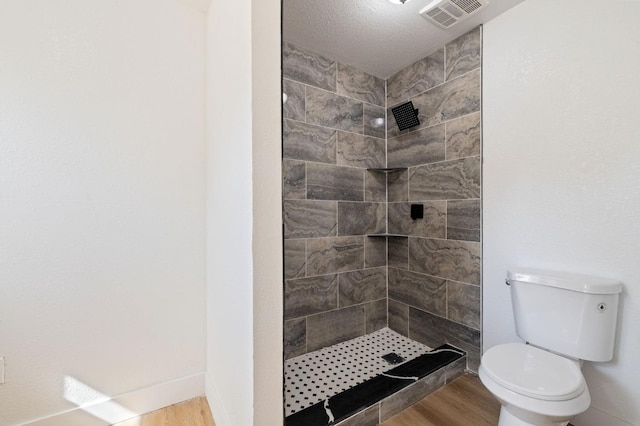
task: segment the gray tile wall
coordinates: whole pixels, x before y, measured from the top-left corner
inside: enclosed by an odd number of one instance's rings
[[[368,172],[366,168],[386,167],[386,139],[385,126],[377,127],[371,122],[376,118],[386,119],[386,82],[356,69],[286,43],[283,50],[283,89],[288,98],[283,107],[283,207],[285,259],[285,356],[289,358],[387,327],[387,247],[384,238],[366,238],[365,234],[380,233],[386,231],[386,179],[384,175]]]
[[[388,126],[387,143],[389,167],[407,166],[408,170],[388,179],[388,214],[389,232],[410,235],[404,239],[398,238],[390,239],[388,247],[388,327],[432,347],[449,343],[468,351],[468,368],[477,372],[480,354],[481,222],[481,85],[481,28],[476,28],[431,55],[400,71],[388,79],[387,107],[411,100],[419,112],[420,126],[400,132],[391,114]],[[411,203],[424,204],[424,219],[410,220],[409,211]]]
[[[285,247],[285,356],[289,358],[377,330],[386,326],[432,347],[448,342],[468,351],[468,369],[477,370],[480,354],[481,224],[481,31],[478,27],[425,58],[391,76],[386,82],[356,69],[286,43],[283,56],[283,89],[289,97],[283,108],[283,208]],[[419,110],[420,126],[400,132],[388,111],[392,106],[410,100]],[[424,219],[412,220],[409,214],[411,203],[424,205]],[[384,174],[365,170],[377,167],[408,167],[403,171]],[[370,238],[366,234],[386,232],[408,237]],[[373,126],[373,119],[390,117],[387,128]]]

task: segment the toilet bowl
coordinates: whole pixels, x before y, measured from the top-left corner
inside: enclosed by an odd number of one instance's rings
[[[490,349],[484,354],[479,370],[480,379],[487,388],[502,404],[499,426],[559,426],[566,425],[576,415],[586,411],[590,404],[590,395],[578,362],[529,345],[518,343],[511,343],[496,346]]]

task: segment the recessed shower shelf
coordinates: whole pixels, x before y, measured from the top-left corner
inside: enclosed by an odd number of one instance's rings
[[[368,171],[384,173],[389,173],[401,171],[404,171],[408,169],[408,167],[396,167],[394,168],[367,168]]]
[[[368,234],[367,237],[373,237],[371,238],[378,237],[393,237],[408,238],[408,235],[399,234],[383,233],[381,234]]]

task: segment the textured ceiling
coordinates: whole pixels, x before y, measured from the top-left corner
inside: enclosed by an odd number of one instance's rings
[[[283,0],[283,37],[286,41],[344,63],[385,79],[397,71],[433,52],[440,47],[478,25],[491,19],[524,0],[491,0],[487,8],[467,20],[455,25],[447,30],[441,29],[420,16],[418,12],[432,0],[412,0],[403,5],[392,4],[387,0]]]

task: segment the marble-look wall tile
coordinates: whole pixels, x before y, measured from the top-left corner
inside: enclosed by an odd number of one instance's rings
[[[284,356],[286,360],[306,353],[306,318],[299,318],[284,322]]]
[[[388,190],[388,202],[400,202],[409,200],[409,174],[408,170],[404,170],[392,172],[387,174]]]
[[[342,273],[338,277],[338,299],[339,307],[344,307],[385,298],[387,293],[386,284],[386,268],[382,267]]]
[[[307,199],[326,200],[363,201],[364,197],[364,170],[355,168],[336,166],[314,163],[307,163]]]
[[[387,186],[387,177],[385,173],[384,173],[369,170],[365,172],[365,201],[374,202],[385,202],[387,198],[386,190]]]
[[[342,236],[347,235],[356,235],[379,234],[385,232],[386,224],[386,208],[385,203],[353,202],[338,202],[338,235]]]
[[[337,308],[337,295],[338,285],[337,276],[336,274],[289,280],[285,280],[284,303],[285,308],[284,311],[285,319],[291,319],[326,311]]]
[[[465,284],[453,281],[447,281],[447,318],[453,321],[460,323],[477,330],[480,330],[480,287],[476,285]]]
[[[371,333],[388,326],[387,315],[387,298],[383,298],[378,300],[365,304],[365,320],[366,334]]]
[[[415,108],[419,110],[418,117],[422,127],[438,124],[465,115],[480,111],[481,100],[480,96],[481,92],[480,87],[481,82],[479,70],[475,70],[463,76],[447,82],[411,99]]]
[[[449,160],[466,157],[477,156],[481,155],[481,119],[480,112],[468,115],[446,122],[446,159]]]
[[[447,293],[446,280],[418,273],[395,268],[389,268],[389,285],[388,292],[389,298],[441,316],[446,316],[446,307]]]
[[[326,58],[322,56],[299,48],[289,43],[285,43],[283,47],[283,76],[288,79],[336,92],[337,83],[337,65],[335,61]]]
[[[404,336],[408,336],[409,330],[409,306],[406,304],[398,302],[392,299],[388,299],[388,320],[389,328],[403,335]]]
[[[446,52],[446,79],[450,80],[464,74],[481,66],[481,38],[480,27],[475,28],[445,46]]]
[[[284,275],[286,279],[299,278],[306,276],[306,241],[303,239],[286,239],[284,242]]]
[[[285,158],[335,164],[336,160],[337,135],[335,130],[284,119],[283,132],[283,157]]]
[[[337,165],[367,168],[381,168],[385,166],[385,140],[373,137],[353,133],[338,131],[337,140]]]
[[[379,414],[381,423],[399,413],[410,406],[417,403],[428,395],[434,392],[445,385],[446,375],[446,369],[442,368],[413,383],[381,401]]]
[[[387,82],[387,104],[391,106],[406,100],[431,88],[440,84],[444,81],[444,48],[426,57],[403,69],[390,77]]]
[[[364,134],[366,135],[384,139],[386,138],[386,109],[378,106],[365,103],[364,106]],[[383,121],[379,122],[381,118]]]
[[[481,247],[479,243],[472,242],[418,238],[409,237],[409,269],[415,271],[438,277],[467,283],[480,284],[480,270],[481,262],[480,251]]]
[[[283,197],[286,199],[306,199],[306,166],[305,162],[296,160],[283,159],[282,165],[283,187]]]
[[[409,171],[409,200],[438,200],[479,198],[481,194],[480,187],[480,157],[469,157],[469,158],[419,166]]]
[[[392,234],[396,234],[435,238],[445,238],[446,232],[446,223],[447,219],[446,212],[446,201],[424,201],[412,203],[405,202],[388,204],[388,232]],[[424,206],[424,217],[421,219],[411,219],[410,213],[412,204],[419,204]]]
[[[447,238],[450,239],[480,242],[481,222],[481,204],[479,199],[473,200],[461,200],[449,201],[447,204]]]
[[[365,238],[365,268],[370,268],[382,266],[386,266],[387,262],[387,244],[385,238],[377,238]]]
[[[385,106],[385,81],[379,78],[359,70],[351,66],[338,63],[337,86],[337,93],[343,95],[357,99],[374,105]]]
[[[346,131],[364,134],[363,109],[363,103],[346,97],[322,90],[309,87],[307,87],[306,94],[306,121],[309,123]]]
[[[364,237],[338,237],[334,238],[311,239],[307,241],[307,275],[311,276],[336,272],[351,271],[364,268]]]
[[[291,238],[309,238],[328,237],[337,235],[337,202],[333,201],[297,200],[285,200],[283,204],[284,208],[284,235],[286,239]]]
[[[387,141],[388,159],[388,167],[406,167],[441,161],[445,160],[445,127],[443,124],[422,129],[391,138]]]
[[[283,82],[283,92],[287,95],[287,99],[283,106],[283,117],[289,119],[300,121],[305,121],[305,85],[290,80],[284,79]]]
[[[467,352],[467,367],[473,371],[476,371],[479,364],[480,344],[480,331],[465,326],[438,316],[410,307],[409,310],[409,338],[417,341],[431,347],[437,347],[444,343],[448,343]]]
[[[362,305],[356,305],[347,308],[326,312],[311,316],[307,318],[307,350],[310,352],[328,346],[342,342],[365,334],[365,307]]]
[[[409,255],[408,238],[400,237],[388,237],[388,266],[398,268],[405,269],[409,269]]]

